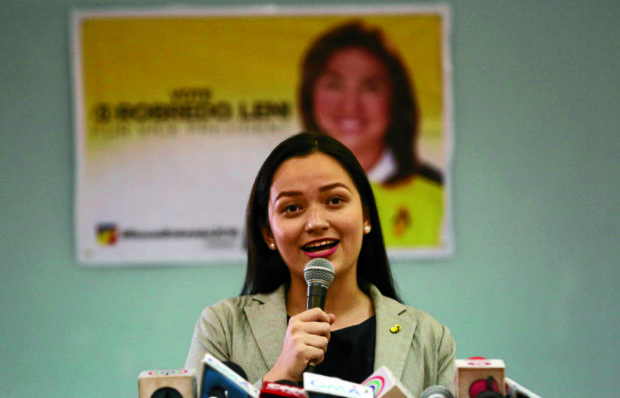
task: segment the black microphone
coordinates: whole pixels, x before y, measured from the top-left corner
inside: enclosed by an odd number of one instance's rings
[[[435,385],[436,386],[431,386],[424,390],[420,398],[455,398],[450,390],[443,386]]]
[[[323,258],[316,258],[309,261],[304,268],[304,277],[308,287],[307,294],[307,309],[317,308],[325,309],[325,303],[327,294],[327,290],[334,278],[335,274],[333,264],[329,261]],[[314,372],[316,366],[311,360],[305,370],[309,372]]]

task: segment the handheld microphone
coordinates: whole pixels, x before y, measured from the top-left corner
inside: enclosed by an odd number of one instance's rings
[[[313,373],[305,372],[303,375],[303,382],[304,388],[307,392],[310,398],[329,398],[333,397],[350,398],[373,398],[373,393],[371,388],[367,386],[346,381],[333,377],[325,376]]]
[[[307,309],[317,308],[318,307],[324,310],[327,293],[327,289],[333,280],[335,275],[333,264],[329,261],[323,258],[316,258],[309,261],[304,268],[304,278],[308,286],[307,297]],[[311,360],[307,366],[306,371],[314,373],[316,365]]]
[[[450,390],[443,386],[435,385],[436,386],[431,386],[424,390],[420,398],[455,398]]]
[[[248,378],[244,371],[237,365],[231,362],[223,363],[207,352],[202,360],[203,370],[203,375],[200,390],[199,398],[221,397],[234,398],[258,398],[260,392],[244,378]]]
[[[414,398],[413,394],[407,390],[405,386],[398,380],[386,366],[382,366],[361,383],[371,388],[375,398]]]
[[[264,382],[260,391],[259,398],[308,398],[308,394],[304,389],[298,386],[293,382],[286,381],[282,381],[274,382]]]

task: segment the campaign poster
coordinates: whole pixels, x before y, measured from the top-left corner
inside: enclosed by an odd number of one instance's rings
[[[452,111],[449,42],[450,15],[448,5],[377,7],[184,7],[120,10],[77,10],[72,13],[72,47],[75,135],[75,219],[77,260],[83,265],[178,264],[214,264],[245,259],[245,210],[253,180],[264,159],[281,140],[309,128],[335,136],[352,149],[365,169],[374,189],[389,257],[412,259],[451,256],[454,245],[451,210]],[[338,40],[370,40],[369,49],[363,48],[361,57],[381,71],[386,89],[383,100],[376,100],[382,81],[367,75],[371,67],[357,65],[338,48]],[[362,132],[377,120],[374,137],[383,137],[377,145],[362,140]],[[337,55],[353,72],[332,69]],[[371,162],[363,161],[364,152],[381,147]],[[318,96],[320,86],[326,95]]]

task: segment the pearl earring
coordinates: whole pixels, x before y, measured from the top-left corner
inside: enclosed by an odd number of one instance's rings
[[[273,242],[269,244],[269,248],[272,250],[276,250],[276,247],[275,242],[274,244]]]
[[[371,229],[370,225],[366,225],[365,227],[364,225],[364,233],[366,234],[370,233]]]

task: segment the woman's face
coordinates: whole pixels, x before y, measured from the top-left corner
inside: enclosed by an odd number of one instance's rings
[[[345,169],[333,158],[323,153],[314,153],[304,157],[295,157],[287,160],[277,169],[271,185],[268,212],[269,227],[262,231],[267,244],[274,243],[291,273],[291,278],[303,278],[303,270],[307,262],[314,258],[321,257],[328,259],[334,266],[337,279],[351,272],[356,279],[357,260],[361,249],[365,225],[371,225],[365,215],[359,193],[353,181]]]
[[[378,148],[382,150],[384,146],[384,137],[390,122],[390,115],[392,92],[392,84],[386,65],[377,57],[365,49],[353,47],[343,49],[333,54],[326,64],[324,70],[317,80],[313,89],[314,117],[321,129],[328,134],[342,142],[355,153],[368,148]]]

